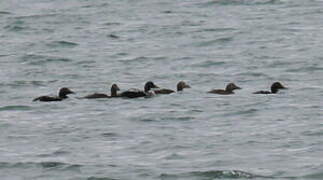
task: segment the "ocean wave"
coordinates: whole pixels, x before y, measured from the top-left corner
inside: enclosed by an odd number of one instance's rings
[[[155,56],[157,57],[149,56],[150,57],[144,56],[137,56],[139,57],[127,58],[120,61],[123,63],[128,64],[133,63],[138,64],[142,64],[144,62],[152,62],[163,61],[167,59],[167,57],[165,56]]]
[[[255,72],[249,71],[247,72],[237,73],[236,76],[243,77],[247,76],[254,77],[259,77],[257,78],[262,77],[270,78],[270,76],[262,72]]]
[[[108,132],[100,134],[104,137],[118,137],[119,135],[119,134],[111,132]]]
[[[4,26],[4,29],[10,32],[24,32],[34,30],[25,20],[19,19],[12,19],[8,21],[6,26]]]
[[[46,161],[42,162],[18,162],[14,163],[4,162],[0,162],[0,169],[5,168],[39,168],[48,169],[57,168],[63,170],[68,170],[82,167],[82,165],[76,164],[72,164],[60,162],[52,161]]]
[[[29,20],[34,20],[47,17],[54,17],[58,15],[59,14],[54,13],[51,13],[47,14],[33,14],[29,15],[17,16],[12,19],[19,20],[27,20],[31,19]]]
[[[116,26],[123,25],[121,23],[117,22],[107,22],[102,25],[109,26]]]
[[[18,32],[23,31],[28,29],[29,28],[20,25],[16,25],[13,24],[9,25],[8,25],[3,28],[7,30],[9,31],[16,32]]]
[[[29,106],[21,105],[9,105],[11,106],[6,106],[0,107],[0,111],[25,111],[33,109]]]
[[[260,177],[265,178],[269,178],[268,176],[264,176],[256,175],[251,173],[238,170],[212,170],[208,171],[195,171],[186,173],[176,174],[161,174],[160,177],[162,179],[172,179],[187,178],[191,178],[193,177],[199,179],[236,179],[240,178],[244,179],[248,179]]]
[[[233,28],[205,28],[203,29],[195,31],[198,32],[230,32],[238,30],[239,29]]]
[[[110,6],[110,3],[106,2],[102,3],[96,4],[88,4],[81,7],[84,8],[94,8],[98,7],[101,8],[105,7]]]
[[[280,4],[284,3],[280,0],[211,0],[213,1],[209,1],[203,4],[203,6],[216,5],[258,5],[275,4]]]
[[[67,41],[62,40],[60,41],[53,41],[47,44],[46,45],[50,47],[74,47],[79,45],[78,43]]]
[[[234,38],[232,36],[230,37],[222,37],[212,40],[205,41],[197,43],[196,46],[199,47],[211,46],[216,44],[220,44],[222,45],[226,43],[230,43],[229,42],[233,41]]]
[[[314,136],[319,137],[323,136],[323,132],[319,130],[320,131],[316,130],[315,131],[313,130],[311,131],[307,131],[303,133],[303,135],[308,136]]]
[[[70,152],[68,151],[60,150],[59,150],[49,153],[43,153],[36,156],[40,157],[54,157],[70,154]]]
[[[205,67],[216,66],[220,66],[226,64],[226,62],[222,61],[213,61],[207,60],[209,61],[205,61],[197,63],[192,65],[194,67]]]
[[[114,39],[119,39],[121,37],[114,34],[110,34],[106,36],[109,38]]]
[[[154,117],[138,118],[138,119],[143,122],[148,122],[163,121],[188,121],[196,119],[194,118],[196,117],[188,116],[183,116],[179,117]]]
[[[163,120],[178,121],[185,121],[194,120],[195,118],[196,117],[188,116],[184,116],[180,117],[162,117],[159,119]]]
[[[309,179],[317,179],[321,180],[323,177],[323,172],[318,172],[316,173],[315,173],[303,176],[304,178]]]
[[[250,109],[243,110],[237,111],[237,112],[233,114],[231,113],[226,114],[226,116],[233,115],[246,115],[253,114],[259,111],[260,110],[252,108]]]
[[[117,179],[106,177],[98,177],[90,176],[92,177],[88,177],[87,180],[117,180]]]
[[[44,81],[40,81],[30,80],[32,81],[26,80],[18,80],[16,81],[15,81],[7,83],[0,83],[0,86],[8,86],[14,88],[18,87],[35,86],[46,86],[50,83],[53,83],[58,81],[56,80]]]
[[[0,11],[0,15],[8,15],[12,13],[5,11]]]
[[[69,62],[74,61],[71,59],[63,57],[51,56],[50,56],[35,54],[28,54],[21,57],[22,62],[24,62],[30,65],[40,65],[44,64],[49,63]]]
[[[314,66],[303,67],[291,69],[288,69],[285,71],[290,72],[309,72],[320,71],[320,73],[323,69],[323,67],[316,66],[312,65]]]
[[[12,56],[12,54],[0,54],[0,57],[3,57]]]

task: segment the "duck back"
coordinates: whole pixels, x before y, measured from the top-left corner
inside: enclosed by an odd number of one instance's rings
[[[61,101],[64,99],[59,97],[44,96],[39,96],[41,97],[38,97],[32,100],[35,101],[49,102],[54,101]]]
[[[106,94],[98,93],[93,93],[95,94],[91,94],[84,97],[82,97],[88,99],[103,98],[109,98],[111,97]]]
[[[159,90],[154,90],[155,94],[170,94],[176,92],[174,90],[168,89],[157,89]]]
[[[121,97],[132,98],[145,97],[146,95],[147,94],[143,91],[135,89],[130,89],[130,90],[123,92],[120,94]]]
[[[253,94],[273,94],[269,91],[256,91],[258,92],[254,92]]]
[[[234,92],[230,92],[222,89],[215,89],[210,91],[207,93],[219,94],[223,95],[234,94]]]

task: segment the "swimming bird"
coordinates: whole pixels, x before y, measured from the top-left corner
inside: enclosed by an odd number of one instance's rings
[[[127,91],[122,92],[120,95],[120,97],[132,98],[145,97],[149,97],[154,95],[156,94],[152,91],[149,91],[153,88],[159,88],[159,87],[155,85],[152,81],[148,81],[148,83],[147,81],[144,87],[144,91],[137,89],[133,89],[135,88],[130,89]]]
[[[225,95],[234,94],[233,90],[234,91],[236,89],[243,89],[239,87],[233,83],[229,83],[226,87],[225,89],[214,89],[210,91],[207,92],[210,93]]]
[[[68,98],[67,94],[74,94],[76,93],[72,91],[68,88],[64,87],[60,89],[59,92],[58,96],[41,96],[34,99],[32,100],[35,101],[49,102],[52,101],[61,101],[67,98]]]
[[[276,94],[279,90],[280,89],[288,89],[279,82],[274,82],[271,87],[271,91],[259,91],[252,93],[255,94]]]
[[[177,92],[182,91],[183,91],[184,88],[190,88],[190,86],[183,81],[179,81],[181,82],[178,82],[177,87]],[[168,89],[158,89],[153,91],[157,94],[170,94],[175,92],[174,90]]]
[[[88,95],[82,98],[90,99],[103,98],[109,98],[118,97],[117,91],[119,91],[120,90],[118,86],[115,84],[114,83],[111,87],[111,96],[110,96],[106,94],[100,93],[96,93]]]

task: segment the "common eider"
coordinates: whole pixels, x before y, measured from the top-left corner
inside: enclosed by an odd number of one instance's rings
[[[280,89],[288,89],[279,82],[274,82],[271,87],[271,91],[259,91],[252,93],[255,94],[276,94],[279,90]]]
[[[120,95],[120,97],[132,98],[145,97],[149,97],[154,95],[155,93],[153,91],[149,91],[153,88],[160,88],[153,83],[154,82],[149,81],[145,84],[144,89],[144,91],[137,89],[133,89],[135,88],[130,89],[127,91],[122,92]]]
[[[64,87],[59,90],[59,95],[57,96],[41,96],[34,99],[32,100],[35,101],[49,102],[54,101],[61,101],[67,98],[68,98],[67,94],[74,94],[76,93],[72,91],[68,88]]]
[[[234,92],[232,92],[236,89],[242,89],[233,83],[229,83],[226,87],[225,89],[214,89],[208,92],[208,93],[212,93],[216,94],[225,95],[234,94]]]
[[[178,82],[177,87],[177,92],[182,91],[183,91],[184,88],[190,88],[190,86],[183,81],[179,81],[181,82]],[[175,92],[174,90],[168,89],[157,89],[159,90],[155,90],[153,91],[157,94],[170,94]]]
[[[111,87],[111,96],[110,96],[106,94],[100,93],[96,93],[88,95],[82,98],[90,99],[103,98],[109,98],[118,97],[117,91],[119,91],[120,90],[118,86],[115,84],[114,83]]]

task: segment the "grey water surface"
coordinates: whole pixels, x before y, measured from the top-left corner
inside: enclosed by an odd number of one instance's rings
[[[0,0],[0,180],[160,180],[265,179],[321,180],[323,176],[323,0],[84,0]],[[132,88],[143,88],[144,83],[150,80],[162,87],[174,89],[178,81],[183,80],[193,87],[182,92],[150,98],[85,100],[76,98],[95,92],[108,93],[110,86],[116,82],[123,91]],[[78,93],[61,102],[32,102],[33,98],[43,95],[55,95],[60,87],[68,87]],[[224,96],[205,93],[214,88],[224,88],[231,81],[244,88],[232,95]],[[273,95],[256,95],[251,93],[258,90],[268,90],[274,81],[281,81],[288,89]]]

